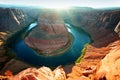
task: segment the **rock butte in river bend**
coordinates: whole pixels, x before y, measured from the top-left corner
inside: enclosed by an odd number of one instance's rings
[[[49,55],[47,56],[53,55],[55,55],[60,52],[53,53],[54,51],[59,49],[68,45],[69,41],[69,35],[66,27],[65,26],[64,22],[61,18],[59,14],[60,13],[56,13],[58,12],[54,10],[42,10],[40,13],[38,20],[38,26],[33,29],[32,30],[25,39],[25,43],[30,47],[38,51],[38,55],[39,53],[39,52],[44,55]]]

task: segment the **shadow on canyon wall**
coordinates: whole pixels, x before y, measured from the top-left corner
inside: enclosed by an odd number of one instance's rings
[[[117,9],[98,9],[86,8],[80,9],[82,8],[73,8],[66,12],[68,15],[69,16],[68,19],[65,20],[71,23],[71,24],[79,27],[80,28],[81,28],[90,34],[92,39],[93,39],[94,42],[92,44],[93,46],[98,47],[102,47],[106,46],[110,43],[118,39],[119,39],[118,35],[116,34],[114,30],[116,26],[120,20],[120,10],[116,8]]]

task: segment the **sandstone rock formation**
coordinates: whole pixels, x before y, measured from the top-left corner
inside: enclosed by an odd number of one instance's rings
[[[10,72],[6,72],[6,76],[0,76],[0,79],[5,80],[3,79],[12,80],[66,80],[66,76],[64,71],[62,67],[61,66],[57,67],[53,72],[50,68],[46,67],[42,66],[44,67],[38,68],[40,69],[32,68],[32,67],[25,70],[24,70],[16,75],[14,77]]]
[[[83,76],[86,77],[84,78],[88,78],[90,74],[93,74],[95,72],[96,68],[96,66],[101,60],[102,59],[104,58],[106,54],[108,54],[111,49],[111,47],[107,47],[97,48],[93,46],[89,45],[88,47],[87,45],[87,49],[86,53],[80,63],[79,63],[72,67],[72,69],[71,73],[67,74],[68,78],[68,80],[70,79],[70,80],[74,79],[73,80],[77,78],[79,80],[83,80],[81,79],[80,79],[82,75]],[[84,79],[86,80],[88,79]]]
[[[69,35],[66,27],[65,26],[64,22],[61,18],[57,12],[58,11],[50,10],[45,10],[41,11],[41,12],[38,19],[38,27],[35,27],[29,34],[25,39],[26,44],[30,47],[38,51],[40,52],[38,53],[42,53],[41,54],[50,56],[55,51],[61,48],[66,46],[68,44],[69,40]],[[56,53],[53,54],[54,56]]]
[[[104,80],[102,79],[107,80],[120,80],[120,41],[116,42],[118,45],[112,48],[112,49],[109,54],[106,55],[104,59],[101,60],[97,67],[97,70],[95,74],[95,80],[101,80],[99,79]]]

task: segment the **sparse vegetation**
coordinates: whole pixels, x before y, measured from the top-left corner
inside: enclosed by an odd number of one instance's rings
[[[90,44],[86,43],[88,44],[85,44],[83,49],[82,49],[80,57],[75,61],[75,65],[76,64],[80,63],[86,52],[87,48],[87,46]]]

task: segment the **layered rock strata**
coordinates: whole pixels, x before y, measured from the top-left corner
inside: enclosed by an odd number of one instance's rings
[[[119,44],[120,46],[120,41],[115,42],[119,45],[112,47],[112,49],[109,53],[109,54],[106,55],[104,59],[103,58],[97,66],[97,67],[94,77],[95,75],[94,79],[96,80],[100,80],[100,79],[104,80],[102,79],[109,80],[120,80],[120,48]]]
[[[56,11],[52,10],[45,10],[41,12],[38,19],[38,27],[35,27],[28,35],[25,39],[26,44],[30,47],[36,50],[41,54],[51,56],[49,55],[53,55],[57,54],[53,52],[55,51],[58,50],[60,50],[60,48],[62,48],[61,51],[64,47],[65,48],[66,45],[68,45],[69,39],[69,35],[66,27],[64,23],[64,22]]]

